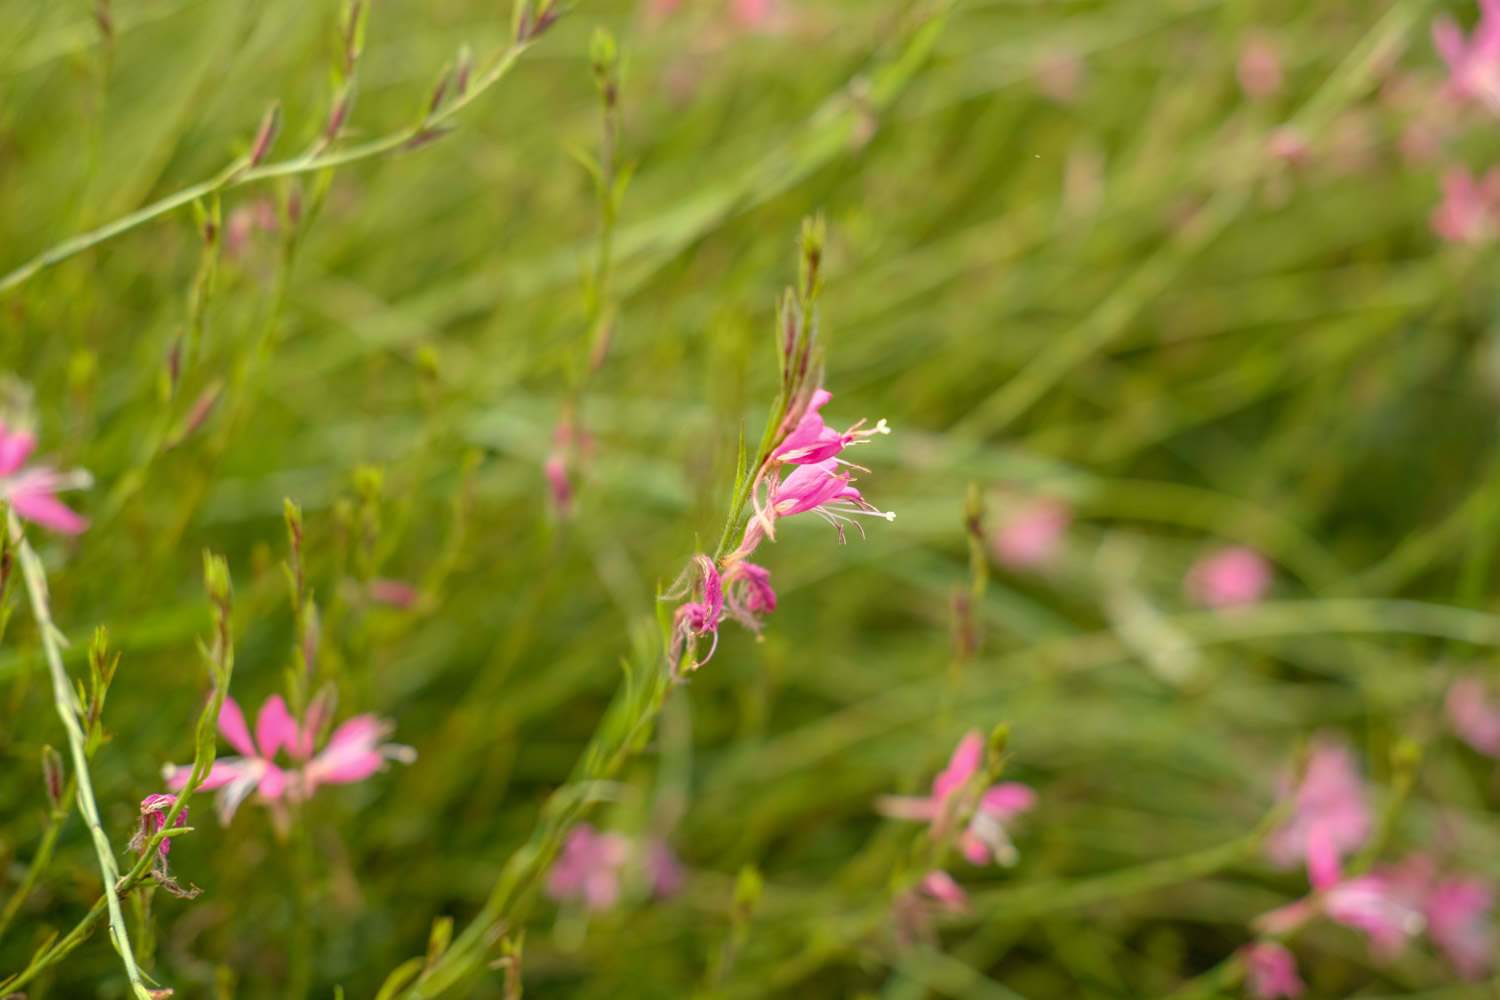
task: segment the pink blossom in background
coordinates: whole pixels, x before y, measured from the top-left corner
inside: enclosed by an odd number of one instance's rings
[[[225,225],[225,250],[233,260],[242,257],[250,247],[251,241],[256,232],[273,233],[280,227],[275,206],[269,198],[260,198],[246,204],[242,204],[233,209]]]
[[[1479,0],[1480,17],[1473,33],[1467,38],[1454,20],[1445,14],[1434,21],[1431,30],[1433,42],[1449,71],[1447,87],[1449,94],[1460,100],[1476,100],[1492,110],[1500,110],[1500,0]]]
[[[420,591],[414,586],[406,581],[386,578],[374,578],[369,581],[368,591],[371,601],[403,609],[409,609],[417,603],[421,596]]]
[[[1304,135],[1295,127],[1283,125],[1273,130],[1268,137],[1266,143],[1266,154],[1272,158],[1294,166],[1306,165],[1310,157],[1310,147]]]
[[[273,695],[264,703],[258,716],[253,740],[240,707],[234,699],[226,697],[218,718],[220,734],[242,755],[216,759],[200,788],[206,790],[219,789],[215,807],[221,823],[228,824],[242,802],[254,792],[269,805],[286,799],[297,801],[309,798],[320,784],[357,783],[381,769],[387,760],[414,761],[416,752],[404,745],[382,742],[390,731],[390,725],[370,714],[351,718],[337,728],[319,754],[311,754],[322,720],[311,710],[306,725],[299,727],[280,695]],[[185,787],[193,767],[168,765],[162,770],[169,788],[175,791]],[[274,759],[283,748],[293,763],[288,769],[278,766]]]
[[[1446,241],[1461,244],[1475,244],[1493,239],[1496,231],[1497,211],[1500,207],[1500,168],[1492,168],[1477,180],[1466,167],[1456,167],[1446,171],[1442,178],[1443,198],[1431,216],[1431,225],[1434,232]]]
[[[775,12],[774,0],[731,0],[731,10],[733,19],[741,28],[754,29],[767,25]]]
[[[589,823],[579,823],[570,832],[562,850],[549,873],[546,885],[546,894],[559,901],[575,900],[583,902],[587,908],[597,911],[610,909],[618,902],[621,890],[621,873],[632,852],[629,839],[618,833],[599,833]]]
[[[1426,896],[1423,907],[1428,934],[1462,978],[1472,981],[1482,979],[1488,972],[1493,962],[1494,936],[1488,916],[1494,902],[1494,893],[1491,887],[1475,879],[1457,878],[1437,883]]]
[[[1471,676],[1454,681],[1445,698],[1445,708],[1448,721],[1455,734],[1474,749],[1489,756],[1500,759],[1500,706],[1490,697],[1485,684],[1480,678]]]
[[[553,453],[544,461],[544,474],[548,484],[553,505],[560,512],[565,514],[572,512],[573,490],[568,473],[566,460],[561,454]]]
[[[1236,65],[1236,75],[1240,86],[1245,95],[1253,99],[1267,98],[1277,93],[1282,88],[1283,76],[1278,48],[1272,39],[1263,35],[1257,35],[1245,43],[1240,52]]]
[[[929,796],[881,796],[876,801],[876,810],[889,818],[929,822],[933,839],[943,838],[955,818],[956,796],[968,783],[982,763],[985,746],[983,735],[976,729],[966,734],[955,749],[946,767],[934,778]],[[957,840],[958,847],[970,864],[983,865],[992,862],[1008,866],[1016,861],[1016,853],[1006,827],[1015,817],[1035,807],[1036,793],[1028,786],[1015,782],[1002,782],[991,786],[982,795],[969,822]]]
[[[159,793],[146,796],[140,804],[140,826],[129,845],[131,850],[141,851],[152,837],[164,828],[167,814],[176,802],[176,795]],[[172,838],[168,837],[159,842],[158,851],[160,859],[164,862],[170,850]],[[173,828],[185,827],[188,809],[184,807],[178,815]]]
[[[1372,819],[1365,788],[1350,750],[1345,744],[1329,737],[1323,737],[1314,742],[1300,783],[1292,793],[1293,813],[1290,819],[1267,838],[1265,852],[1273,864],[1286,869],[1305,861],[1314,886],[1333,882],[1340,859],[1362,847],[1372,830]]]
[[[1293,998],[1301,996],[1306,988],[1298,974],[1295,958],[1289,950],[1280,944],[1269,941],[1260,941],[1247,946],[1242,953],[1251,994],[1259,1000],[1276,1000],[1280,998]]]
[[[1058,103],[1071,104],[1080,97],[1085,84],[1085,67],[1081,58],[1074,52],[1063,50],[1054,50],[1042,54],[1037,60],[1033,74],[1034,84],[1039,94]]]
[[[1397,957],[1409,941],[1425,928],[1421,875],[1402,868],[1388,868],[1334,883],[1323,890],[1321,898],[1322,911],[1329,919],[1361,931],[1367,936],[1372,954],[1378,961],[1389,961]]]
[[[1252,549],[1240,545],[1213,551],[1196,562],[1189,571],[1184,582],[1184,588],[1190,598],[1200,604],[1215,608],[1225,608],[1256,603],[1271,584],[1271,569],[1265,558]]]
[[[686,874],[679,860],[666,841],[660,838],[651,838],[646,843],[643,862],[647,881],[653,896],[659,899],[667,898],[677,895],[682,889],[686,881]]]
[[[59,491],[87,487],[91,480],[87,472],[80,470],[61,472],[47,465],[25,466],[36,444],[36,437],[30,432],[20,428],[7,428],[6,423],[0,422],[0,499],[5,500],[20,518],[64,534],[79,534],[88,527],[88,521],[61,503],[56,496]]]
[[[1433,164],[1442,152],[1444,137],[1442,132],[1428,121],[1416,120],[1407,124],[1398,140],[1398,149],[1404,162],[1414,166],[1427,166]]]
[[[920,890],[923,894],[952,911],[959,912],[966,910],[968,905],[968,897],[962,888],[946,871],[935,869],[924,876],[919,885]]]
[[[1053,561],[1060,549],[1072,516],[1070,507],[1061,501],[1042,497],[1026,505],[1006,518],[991,538],[991,547],[997,561],[1008,569],[1023,570],[1045,565]]]

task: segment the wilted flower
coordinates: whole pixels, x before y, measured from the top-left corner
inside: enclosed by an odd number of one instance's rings
[[[980,767],[984,751],[984,737],[976,730],[965,735],[955,749],[946,768],[935,777],[928,796],[881,796],[876,803],[877,811],[892,818],[929,822],[934,839],[943,837],[954,820],[958,803],[955,797],[967,784]],[[960,850],[971,864],[982,865],[991,862],[1008,866],[1016,861],[1016,851],[1009,837],[1007,826],[1016,816],[1033,808],[1036,800],[1035,792],[1028,786],[1014,781],[994,784],[983,793],[973,814],[957,841]]]
[[[1500,708],[1490,697],[1484,682],[1477,675],[1459,679],[1452,684],[1445,700],[1446,713],[1450,725],[1457,736],[1480,753],[1500,759]]]
[[[561,852],[549,874],[546,886],[547,894],[557,900],[579,899],[591,910],[608,910],[620,899],[621,873],[630,856],[631,846],[629,839],[618,833],[598,833],[593,826],[585,822],[572,828]]]
[[[139,827],[128,845],[130,850],[138,852],[143,851],[151,838],[164,828],[167,814],[176,802],[176,795],[159,793],[150,795],[141,801]],[[173,838],[167,837],[162,839],[157,849],[161,863],[165,863]],[[179,813],[174,823],[174,828],[186,826],[187,809],[186,805]]]
[[[1434,232],[1449,243],[1472,244],[1488,241],[1495,236],[1497,219],[1500,214],[1500,168],[1492,168],[1477,181],[1466,167],[1455,167],[1445,173],[1442,180],[1443,199],[1432,214],[1431,225]]]
[[[669,652],[669,663],[675,671],[689,642],[703,635],[712,635],[712,641],[709,651],[701,660],[696,660],[693,666],[700,666],[711,658],[717,646],[719,624],[724,610],[724,589],[720,575],[712,559],[702,554],[695,554],[688,568],[664,597],[669,599],[688,595],[691,599],[679,605],[675,612]]]
[[[1265,558],[1253,550],[1240,545],[1216,550],[1203,557],[1190,569],[1184,581],[1184,587],[1189,597],[1201,604],[1217,609],[1249,604],[1258,601],[1271,584],[1271,569]]]
[[[36,438],[30,431],[15,427],[9,428],[0,420],[0,500],[6,501],[19,517],[65,534],[77,534],[88,528],[88,521],[58,501],[56,495],[59,491],[87,487],[92,482],[89,474],[82,470],[61,472],[47,465],[24,467],[36,444]]]
[[[336,729],[318,754],[311,753],[326,710],[323,703],[315,702],[300,728],[279,695],[273,695],[262,705],[252,740],[243,712],[233,698],[225,698],[218,720],[220,733],[242,756],[217,758],[200,788],[204,790],[219,789],[215,807],[221,823],[227,824],[245,798],[255,791],[270,806],[284,799],[295,801],[308,799],[320,784],[355,783],[377,772],[388,759],[409,763],[415,759],[415,750],[405,745],[381,742],[391,731],[390,724],[369,714],[352,717]],[[167,765],[162,771],[170,789],[179,790],[187,784],[192,766]],[[283,748],[293,762],[290,768],[282,768],[273,761]]]
[[[769,571],[763,567],[741,560],[736,560],[729,565],[721,575],[725,596],[725,610],[729,615],[746,627],[758,633],[762,625],[763,616],[775,610],[777,599],[769,580]]]
[[[1312,747],[1300,782],[1292,793],[1294,814],[1285,824],[1270,835],[1266,843],[1266,854],[1274,864],[1286,868],[1305,861],[1311,882],[1316,885],[1329,883],[1342,857],[1359,849],[1370,834],[1372,821],[1365,790],[1351,751],[1345,745],[1330,738],[1319,738]]]
[[[1252,995],[1260,1000],[1273,1000],[1299,997],[1306,988],[1298,975],[1295,959],[1291,952],[1280,944],[1269,941],[1260,941],[1247,946],[1243,952],[1247,980]]]
[[[1027,569],[1047,564],[1056,556],[1071,519],[1071,510],[1063,501],[1047,498],[1040,498],[1029,503],[1005,519],[993,536],[990,544],[997,560],[1004,566],[1013,570]]]
[[[1236,75],[1241,88],[1248,97],[1256,99],[1270,97],[1281,89],[1283,79],[1279,52],[1273,40],[1267,36],[1257,35],[1245,43],[1240,52],[1236,67]]]
[[[1462,31],[1452,18],[1445,15],[1435,20],[1432,26],[1432,38],[1449,71],[1448,90],[1456,98],[1478,100],[1492,110],[1500,110],[1500,0],[1479,0],[1480,18],[1474,32],[1466,39]]]

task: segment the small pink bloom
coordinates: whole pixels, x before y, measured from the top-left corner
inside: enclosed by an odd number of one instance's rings
[[[1453,879],[1437,883],[1426,897],[1424,908],[1428,934],[1443,952],[1460,976],[1467,980],[1479,980],[1487,974],[1492,962],[1494,941],[1488,915],[1494,901],[1494,893],[1490,887],[1474,879]]]
[[[1268,156],[1294,166],[1300,166],[1306,163],[1310,156],[1310,147],[1304,135],[1297,129],[1291,126],[1283,125],[1273,130],[1267,138],[1266,151]]]
[[[1492,110],[1500,110],[1500,0],[1479,0],[1480,16],[1474,32],[1466,39],[1458,25],[1446,14],[1435,20],[1431,29],[1434,44],[1450,72],[1447,87],[1452,96],[1461,100],[1476,100]]]
[[[949,873],[940,869],[936,869],[926,874],[918,885],[922,893],[954,912],[961,912],[967,909],[969,897]]]
[[[839,471],[838,460],[831,458],[816,464],[798,465],[781,480],[771,477],[764,501],[756,497],[756,513],[746,532],[745,539],[737,553],[749,554],[763,537],[775,539],[774,525],[779,519],[811,511],[836,528],[840,542],[844,541],[844,524],[854,524],[863,534],[863,528],[855,518],[859,515],[871,515],[893,520],[894,513],[880,511],[863,499],[859,490],[851,485],[850,474]]]
[[[572,484],[569,477],[566,460],[561,454],[553,453],[544,462],[544,473],[547,480],[553,504],[558,511],[565,515],[571,512],[574,495]]]
[[[722,576],[726,612],[747,628],[758,633],[763,623],[763,617],[776,609],[777,597],[769,582],[769,571],[763,567],[741,560],[734,560],[725,570]]]
[[[1337,877],[1337,869],[1342,857],[1359,849],[1371,833],[1372,820],[1363,783],[1349,747],[1329,738],[1321,738],[1313,744],[1302,780],[1293,794],[1294,811],[1287,823],[1271,834],[1266,843],[1266,854],[1273,863],[1286,869],[1304,861],[1307,865],[1310,879],[1315,886],[1331,884]]]
[[[708,654],[693,664],[694,669],[709,660],[716,649],[718,638],[717,630],[724,611],[724,591],[723,582],[717,568],[707,555],[696,554],[677,583],[663,596],[669,598],[687,596],[691,598],[678,606],[674,615],[674,623],[669,651],[669,661],[675,673],[688,643],[704,635],[712,635],[712,641]]]
[[[131,850],[141,851],[152,837],[164,828],[167,814],[176,802],[176,796],[169,794],[152,794],[143,799],[140,805],[140,826],[129,845]],[[158,851],[161,861],[165,862],[170,849],[172,838],[168,837],[159,842]],[[186,826],[187,809],[185,806],[178,815],[174,823],[174,828]]]
[[[1003,566],[1013,570],[1028,569],[1048,564],[1056,557],[1071,519],[1071,511],[1067,505],[1058,500],[1043,498],[1031,502],[1006,520],[992,538],[992,548],[996,558]]]
[[[678,894],[682,889],[686,880],[686,875],[680,862],[666,841],[659,838],[652,838],[646,844],[644,862],[645,873],[653,896],[659,899],[669,898]]]
[[[1306,988],[1298,975],[1295,958],[1290,951],[1280,944],[1269,941],[1260,941],[1246,947],[1243,952],[1247,980],[1252,995],[1260,1000],[1273,1000],[1300,997]]]
[[[337,728],[322,751],[309,759],[321,721],[322,704],[315,702],[305,725],[300,728],[279,695],[273,695],[264,703],[256,721],[255,736],[252,740],[242,711],[234,699],[226,697],[219,714],[219,731],[241,755],[217,758],[199,789],[219,789],[215,807],[221,823],[228,824],[240,805],[251,793],[257,793],[263,802],[274,804],[283,798],[301,801],[311,796],[319,784],[347,783],[362,780],[381,768],[387,759],[411,763],[416,753],[408,746],[381,742],[391,726],[372,715],[355,716]],[[192,766],[167,765],[163,770],[169,789],[178,790],[186,786]],[[295,763],[289,770],[278,766],[273,760],[283,748]]]
[[[36,437],[25,429],[9,429],[0,421],[0,500],[6,501],[19,517],[63,534],[77,534],[88,528],[88,521],[58,501],[55,495],[62,490],[86,487],[90,482],[89,474],[79,469],[65,473],[45,465],[24,467],[36,444]]]
[[[369,597],[375,602],[403,609],[409,609],[417,603],[421,596],[420,591],[410,583],[398,579],[374,578],[369,581],[368,589]]]
[[[768,23],[774,12],[774,5],[772,0],[732,0],[732,15],[737,24],[742,28],[751,29],[761,27]]]
[[[1450,725],[1457,736],[1476,750],[1490,757],[1500,759],[1500,705],[1490,698],[1484,682],[1477,675],[1456,680],[1449,689],[1445,702],[1446,713]]]
[[[600,834],[589,823],[579,823],[570,832],[562,850],[549,873],[546,888],[547,894],[557,900],[580,899],[589,909],[600,911],[612,908],[619,899],[621,887],[621,872],[630,855],[630,841],[619,833]]]
[[[1421,906],[1420,885],[1408,878],[1407,873],[1397,869],[1386,869],[1338,882],[1324,890],[1321,897],[1321,909],[1329,919],[1364,932],[1369,940],[1372,954],[1381,962],[1393,959],[1402,951],[1409,940],[1423,930],[1425,921]]]
[[[1236,67],[1237,78],[1243,92],[1252,99],[1271,97],[1281,89],[1283,79],[1279,52],[1273,40],[1265,36],[1256,36],[1248,41],[1241,49]]]
[[[1455,167],[1445,173],[1442,180],[1443,199],[1432,214],[1431,225],[1434,232],[1446,241],[1461,244],[1475,244],[1488,241],[1495,236],[1497,216],[1500,212],[1500,168],[1491,168],[1479,181],[1464,167]]]
[[[1081,58],[1073,52],[1064,50],[1053,50],[1042,54],[1037,60],[1034,71],[1034,82],[1036,89],[1042,96],[1061,104],[1071,104],[1079,98],[1085,83],[1085,67]]]
[[[1196,602],[1213,608],[1223,608],[1251,604],[1259,600],[1271,583],[1271,567],[1260,554],[1246,547],[1235,546],[1217,550],[1200,559],[1190,570],[1184,581],[1185,592]]]
[[[826,425],[818,411],[832,398],[832,394],[820,387],[814,392],[796,425],[773,451],[771,456],[774,460],[792,464],[811,465],[825,462],[836,457],[843,449],[852,445],[866,443],[871,437],[891,432],[884,419],[879,420],[873,428],[862,429],[863,419],[841,434]]]
[[[983,735],[976,729],[966,734],[955,749],[946,768],[933,779],[930,796],[881,796],[876,803],[877,812],[892,818],[928,822],[934,839],[942,837],[954,819],[955,797],[969,782],[981,765],[985,747]],[[1007,824],[1020,814],[1034,808],[1037,794],[1028,786],[1014,782],[1002,782],[992,786],[983,793],[972,817],[957,841],[960,850],[972,864],[981,865],[991,862],[1008,866],[1016,861],[1016,851],[1008,835]]]

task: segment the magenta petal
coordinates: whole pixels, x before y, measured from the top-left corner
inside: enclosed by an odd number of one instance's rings
[[[56,499],[55,495],[48,490],[21,486],[12,490],[9,499],[16,513],[23,518],[64,534],[77,534],[87,529],[89,522]]]
[[[1462,61],[1465,49],[1465,40],[1461,30],[1451,17],[1444,15],[1437,18],[1431,26],[1431,37],[1436,49],[1446,64],[1452,69]]]
[[[260,749],[260,756],[269,761],[284,744],[290,753],[297,749],[299,738],[298,728],[281,695],[272,695],[262,706],[256,722],[256,742]]]
[[[266,763],[258,783],[258,790],[264,798],[273,800],[281,797],[285,794],[287,787],[287,776],[285,772],[274,765]]]
[[[23,465],[35,446],[36,441],[35,436],[24,431],[6,432],[3,423],[0,423],[0,476],[8,476],[15,472]]]
[[[307,767],[309,783],[347,783],[362,780],[379,769],[385,759],[376,747],[386,728],[374,715],[361,715],[348,720],[333,733],[326,747]]]
[[[225,696],[218,718],[218,727],[220,732],[231,745],[242,754],[251,758],[260,756],[250,736],[242,710],[233,698]]]
[[[969,863],[976,866],[983,866],[989,862],[990,852],[981,838],[967,831],[960,838],[959,845],[962,853]]]
[[[971,730],[961,739],[945,769],[937,775],[933,782],[932,788],[933,798],[940,801],[962,786],[978,768],[984,749],[984,738],[978,730]]]
[[[246,773],[243,762],[237,759],[215,760],[199,789],[204,791],[216,789],[241,777]],[[169,789],[176,791],[185,787],[192,770],[192,765],[174,767],[166,783]]]
[[[1002,782],[990,787],[983,795],[980,805],[981,809],[1002,819],[1031,810],[1036,805],[1037,793],[1027,785],[1017,782]]]
[[[968,896],[958,884],[946,871],[934,870],[925,875],[920,884],[922,890],[931,897],[958,911],[965,908],[968,902]]]

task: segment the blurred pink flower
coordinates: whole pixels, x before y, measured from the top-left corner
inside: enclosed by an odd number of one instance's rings
[[[1266,152],[1268,156],[1294,166],[1300,166],[1306,163],[1310,156],[1310,147],[1304,135],[1293,126],[1285,125],[1278,127],[1271,132],[1266,141]]]
[[[1253,100],[1272,96],[1281,89],[1283,78],[1279,51],[1273,40],[1266,35],[1256,35],[1247,41],[1241,49],[1236,66],[1236,75],[1242,91]]]
[[[151,837],[164,828],[167,813],[176,803],[176,795],[159,793],[146,796],[140,804],[140,822],[139,827],[129,844],[130,849],[138,852],[144,849]],[[172,838],[168,837],[159,842],[158,851],[160,859],[164,862],[170,850]],[[185,806],[178,815],[174,824],[174,828],[185,826],[188,810]]]
[[[887,817],[929,822],[933,839],[942,838],[956,817],[956,797],[981,766],[985,745],[983,735],[975,729],[966,734],[955,749],[946,767],[934,778],[929,796],[880,796],[876,802],[876,810]],[[1016,861],[1016,853],[1006,826],[1017,816],[1035,807],[1036,795],[1031,787],[1015,782],[1002,782],[991,786],[982,795],[972,817],[957,841],[959,849],[970,863],[981,866],[990,862],[1008,866]]]
[[[1215,608],[1223,608],[1256,603],[1271,584],[1271,567],[1258,552],[1244,546],[1234,546],[1213,551],[1197,561],[1190,569],[1184,581],[1184,588],[1189,597],[1198,603]]]
[[[62,490],[86,487],[91,481],[88,473],[81,470],[61,472],[47,465],[24,467],[37,442],[32,432],[19,428],[9,429],[0,421],[0,500],[6,501],[19,517],[63,534],[77,534],[88,528],[88,521],[58,501],[55,495]]]
[[[618,902],[621,888],[621,873],[632,851],[629,839],[618,833],[598,833],[592,825],[584,822],[572,828],[561,852],[548,874],[546,893],[556,900],[580,900],[591,910],[600,911],[610,909]]]
[[[660,838],[651,838],[647,843],[645,849],[644,864],[645,874],[653,896],[660,899],[675,896],[681,891],[686,880],[686,875],[680,862],[666,841]]]
[[[1036,90],[1043,96],[1061,104],[1071,104],[1081,95],[1085,82],[1085,66],[1082,60],[1076,53],[1066,50],[1052,50],[1041,54],[1035,65],[1033,77]]]
[[[1312,884],[1320,887],[1335,881],[1341,857],[1359,849],[1371,833],[1372,819],[1363,782],[1358,772],[1352,753],[1345,744],[1324,736],[1314,742],[1300,783],[1293,793],[1293,816],[1267,838],[1265,851],[1273,864],[1286,869],[1305,861]]]
[[[1493,889],[1476,879],[1457,878],[1437,883],[1427,895],[1423,907],[1429,936],[1443,952],[1460,976],[1468,980],[1478,980],[1486,975],[1492,964],[1494,939],[1488,916],[1494,901]]]
[[[421,597],[420,591],[413,585],[402,580],[383,578],[374,578],[369,581],[368,592],[370,599],[378,603],[404,609],[412,608]]]
[[[1448,92],[1457,99],[1475,99],[1493,110],[1500,110],[1500,0],[1479,0],[1480,16],[1473,33],[1466,39],[1461,29],[1451,17],[1444,15],[1434,20],[1431,31],[1433,42],[1449,71]]]
[[[1475,675],[1454,681],[1445,698],[1446,713],[1450,725],[1457,736],[1480,753],[1500,759],[1500,707],[1490,696],[1483,681]]]
[[[1031,502],[1005,519],[991,539],[991,546],[997,560],[1004,566],[1013,570],[1022,570],[1045,565],[1055,559],[1071,520],[1071,510],[1064,502],[1048,498],[1041,498]]]
[[[968,896],[950,874],[940,869],[936,869],[926,874],[919,884],[920,891],[928,897],[943,905],[947,909],[957,912],[965,910],[968,905]]]
[[[1271,941],[1260,941],[1247,946],[1242,952],[1249,987],[1252,995],[1260,1000],[1273,1000],[1299,997],[1306,989],[1298,974],[1295,958],[1286,947]]]
[[[320,784],[355,783],[377,772],[387,759],[411,763],[416,753],[409,746],[381,742],[390,733],[390,724],[367,714],[351,718],[337,728],[319,753],[311,754],[322,721],[317,710],[309,710],[307,723],[299,728],[279,694],[266,700],[257,716],[254,740],[251,736],[242,710],[234,699],[225,697],[218,720],[220,733],[241,755],[216,759],[200,790],[219,789],[215,808],[222,824],[229,823],[241,803],[255,791],[265,803],[274,804],[285,798],[296,802],[310,797]],[[175,791],[185,787],[193,767],[168,765],[162,770],[169,788]],[[284,747],[294,766],[284,769],[273,761]]]
[[[549,488],[554,506],[561,514],[571,513],[573,495],[573,489],[568,473],[566,459],[560,454],[554,453],[549,455],[544,464],[544,472]]]
[[[1492,168],[1477,181],[1466,167],[1453,167],[1442,176],[1443,199],[1431,215],[1431,225],[1434,232],[1449,243],[1472,244],[1488,241],[1495,236],[1497,215],[1500,211],[1500,168]]]

